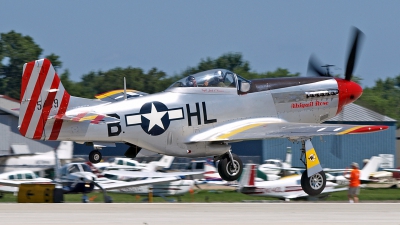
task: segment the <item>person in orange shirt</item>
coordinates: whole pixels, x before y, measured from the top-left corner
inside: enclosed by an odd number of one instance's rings
[[[350,203],[358,203],[359,201],[358,197],[360,190],[360,174],[359,167],[358,163],[354,162],[351,164],[352,170],[349,177],[345,177],[350,180],[349,181],[348,197]]]

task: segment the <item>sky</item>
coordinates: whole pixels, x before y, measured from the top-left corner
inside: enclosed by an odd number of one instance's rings
[[[214,58],[230,52],[241,53],[244,59],[250,62],[251,70],[258,72],[275,71],[278,67],[287,69],[292,73],[298,72],[306,76],[309,56],[314,53],[323,64],[334,64],[333,73],[344,74],[351,27],[356,25],[365,35],[354,74],[362,78],[362,86],[374,86],[376,79],[399,76],[400,72],[400,1],[361,1],[357,0],[313,1],[286,0],[282,1],[229,0],[223,1],[213,0],[191,1],[179,0],[157,1],[110,1],[100,0],[38,1],[0,0],[0,33],[6,33],[12,30],[31,37],[44,50],[42,57],[51,53],[58,55],[63,63],[62,71],[68,68],[72,80],[79,81],[83,75],[93,71],[105,71],[117,67],[139,67],[146,71],[154,67],[165,72],[169,75],[180,73],[188,67],[198,65],[201,59]]]

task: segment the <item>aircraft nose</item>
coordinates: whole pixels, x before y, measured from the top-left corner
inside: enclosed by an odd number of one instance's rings
[[[335,78],[338,84],[339,94],[339,100],[337,114],[341,112],[344,106],[353,102],[359,98],[362,94],[363,90],[361,86],[355,82],[346,80],[345,79]]]

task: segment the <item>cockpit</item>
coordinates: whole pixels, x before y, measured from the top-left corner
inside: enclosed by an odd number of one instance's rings
[[[212,87],[233,88],[237,88],[238,80],[247,81],[243,78],[239,76],[228,70],[222,69],[212,69],[214,70],[209,70],[185,77],[171,85],[168,89],[175,87]]]

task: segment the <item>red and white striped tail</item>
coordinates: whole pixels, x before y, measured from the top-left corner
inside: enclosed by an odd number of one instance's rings
[[[44,128],[49,116],[60,115],[64,115],[68,107],[70,96],[64,88],[55,70],[48,59],[41,59],[24,64],[21,86],[19,124],[19,129],[21,134],[26,137],[34,139],[42,139],[57,140],[62,124],[62,119],[57,119],[55,120],[50,134],[44,134]]]
[[[246,165],[242,174],[239,181],[239,187],[240,189],[244,187],[254,187],[255,183],[255,179],[256,173],[257,168],[255,164],[246,164]]]

